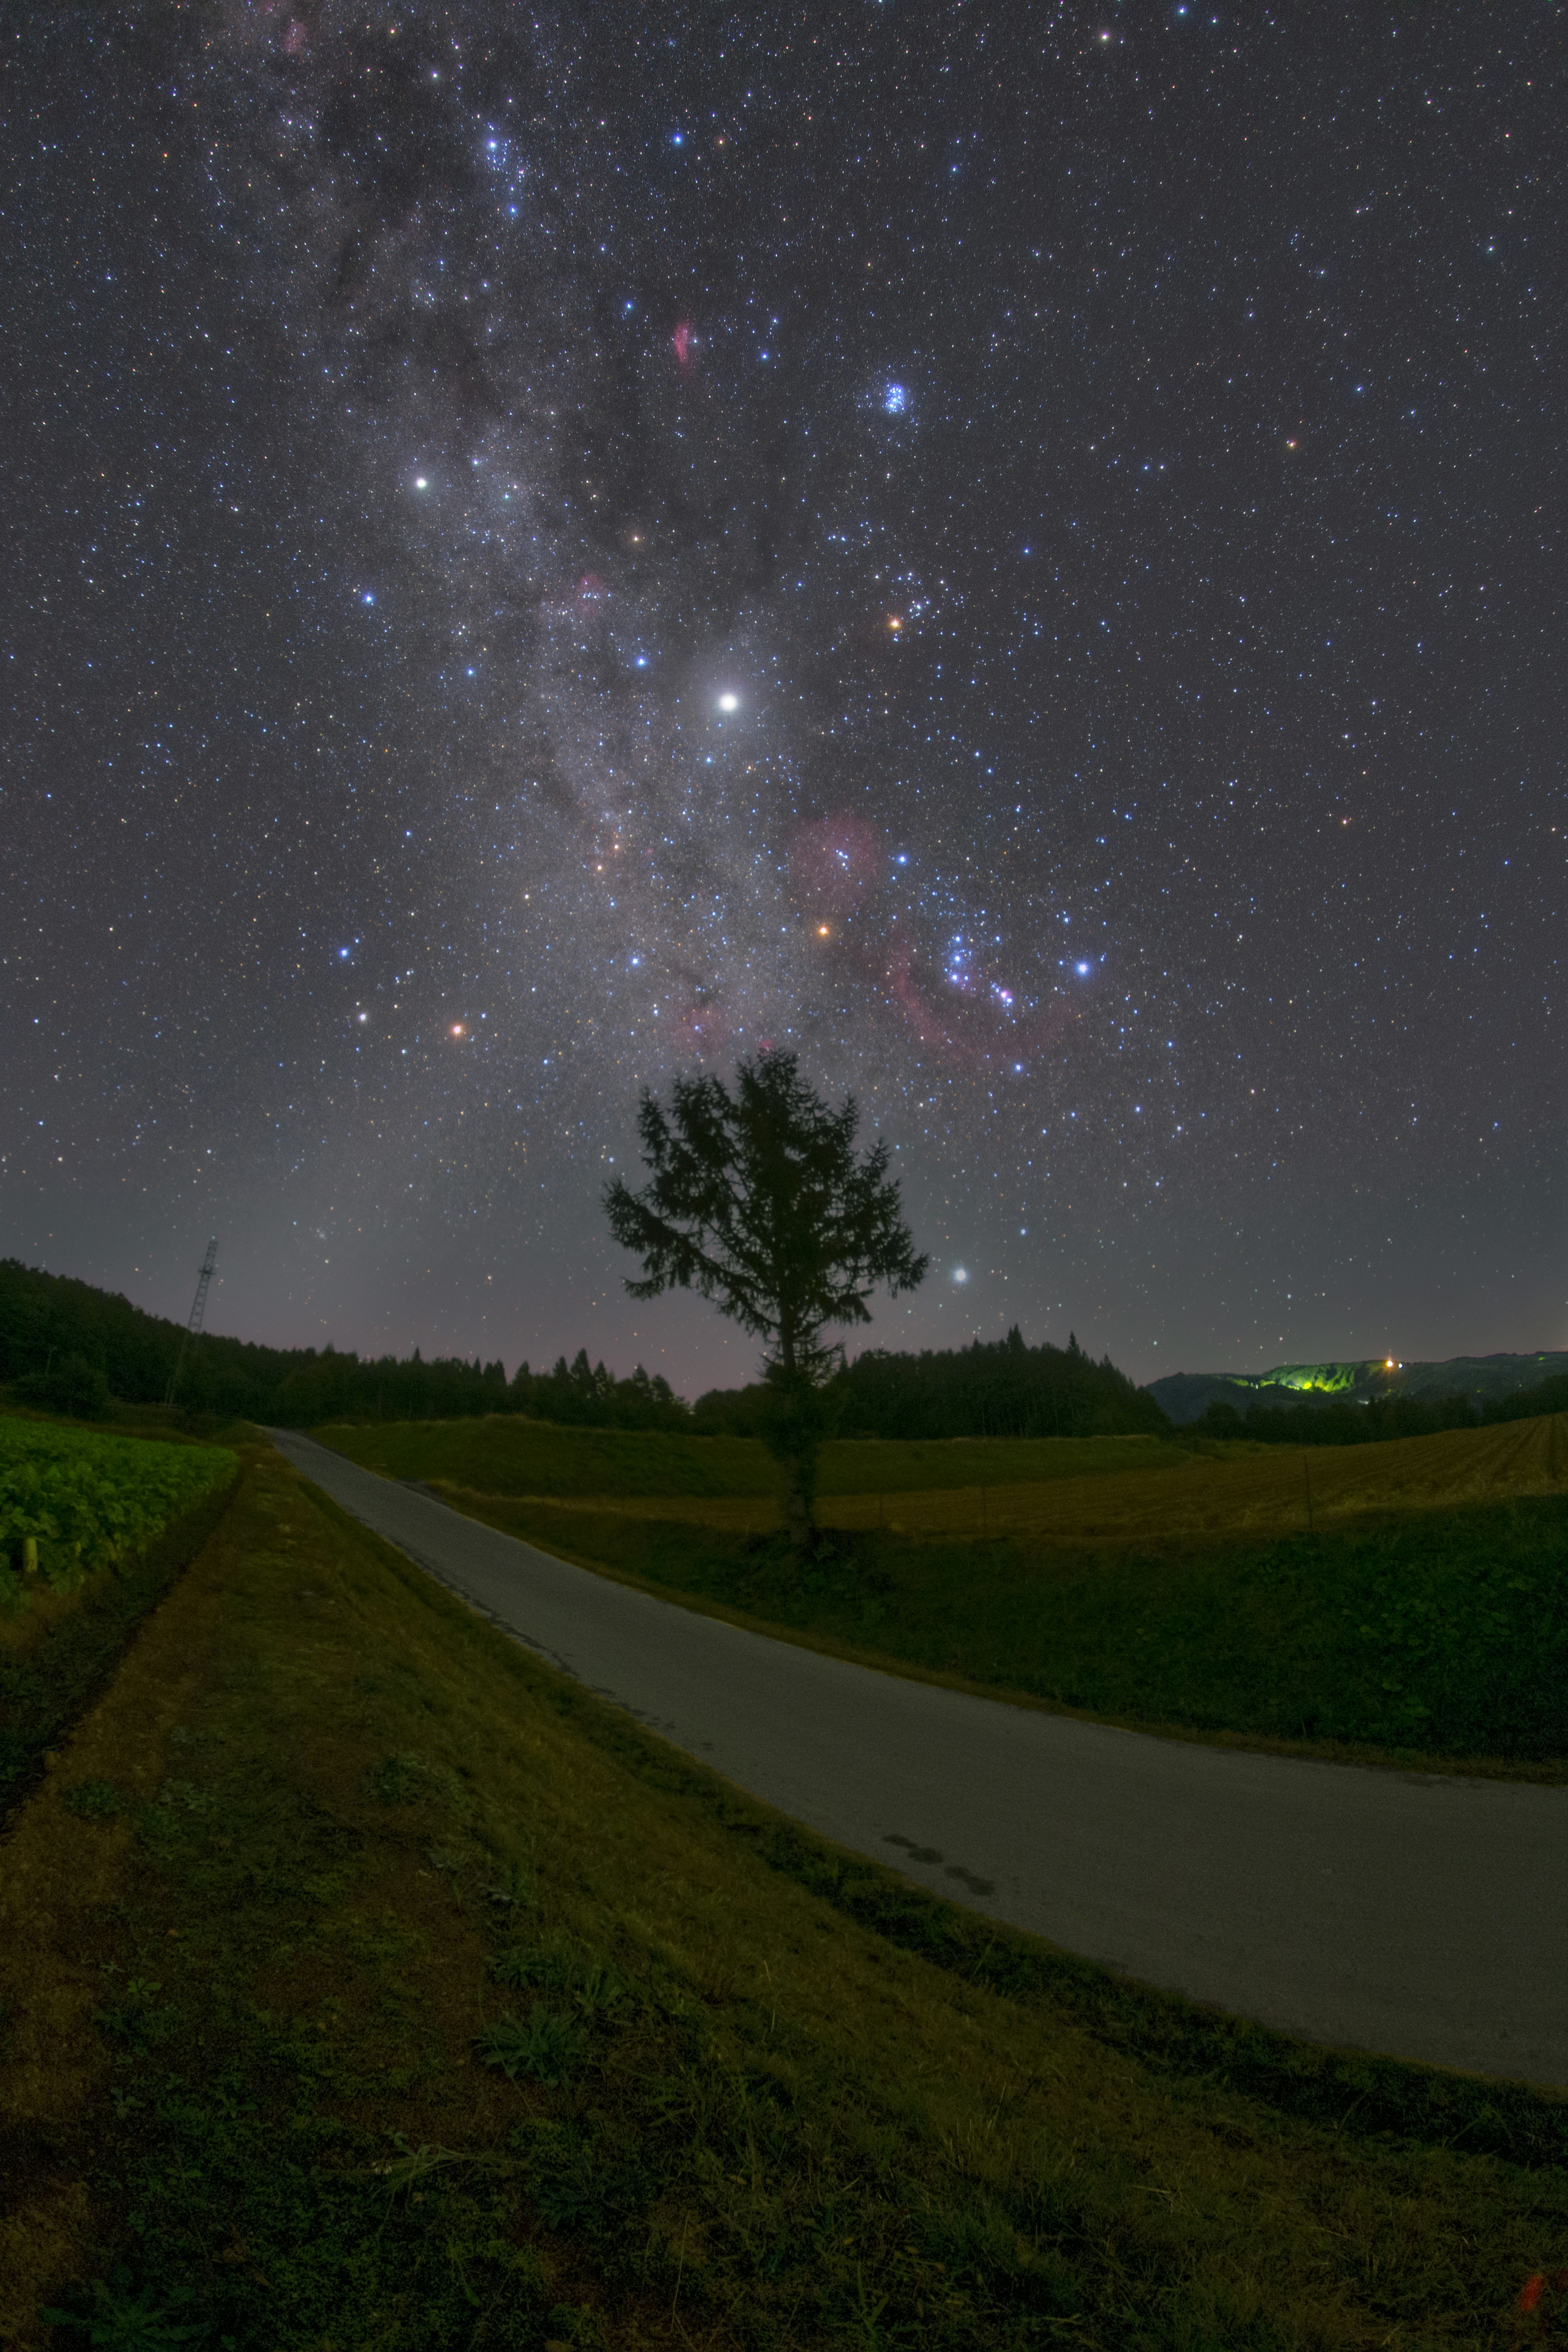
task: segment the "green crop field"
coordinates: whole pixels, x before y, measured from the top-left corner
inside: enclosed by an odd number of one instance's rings
[[[85,1432],[16,1418],[0,1418],[0,1557],[10,1571],[0,1570],[0,1598],[14,1607],[25,1600],[33,1570],[54,1591],[68,1590],[98,1569],[116,1565],[156,1538],[167,1526],[216,1488],[233,1481],[238,1458],[227,1449],[160,1443]]]
[[[765,1524],[777,1484],[777,1468],[759,1440],[566,1428],[497,1414],[480,1420],[323,1426],[312,1435],[365,1466],[399,1480],[441,1481],[495,1496],[754,1498],[762,1505],[756,1524]],[[822,1449],[819,1488],[824,1496],[861,1496],[1032,1483],[1187,1466],[1190,1452],[1149,1436],[1080,1439],[902,1441],[829,1441]]]

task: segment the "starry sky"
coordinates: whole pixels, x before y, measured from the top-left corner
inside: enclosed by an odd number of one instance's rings
[[[1390,1350],[1406,1358],[1564,1345],[1564,555],[1561,6],[1061,6],[985,0],[746,7],[365,0],[18,9],[5,27],[5,448],[1,1248],[184,1318],[208,1233],[220,1239],[210,1327],[278,1343],[647,1364],[688,1394],[751,1376],[753,1345],[693,1299],[634,1306],[599,1204],[609,1174],[635,1178],[637,1091],[772,1043],[886,1138],[931,1277],[861,1337],[891,1347],[1077,1337],[1139,1377]]]

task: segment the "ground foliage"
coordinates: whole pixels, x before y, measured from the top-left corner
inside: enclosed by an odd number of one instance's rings
[[[173,1521],[215,1487],[230,1486],[238,1469],[237,1456],[225,1448],[153,1442],[60,1427],[49,1423],[0,1415],[0,1612],[12,1613],[26,1603],[36,1576],[54,1592],[70,1591],[95,1571],[139,1554]]]
[[[0,1971],[29,1993],[0,2052],[0,2087],[20,2127],[6,2143],[0,2331],[23,2352],[43,2346],[42,2304],[58,2344],[467,2346],[1027,2347],[1066,2340],[1132,2352],[1493,2344],[1535,2279],[1547,2294],[1568,2229],[1563,2108],[1528,2093],[1375,2061],[1342,2062],[1134,1988],[956,1910],[797,1830],[527,1656],[275,1465],[258,1458],[245,1494],[17,1832]]]
[[[46,1759],[107,1684],[137,1631],[209,1537],[227,1506],[230,1485],[215,1484],[141,1549],[66,1593],[47,1590],[22,1612],[0,1621],[0,1813],[11,1807],[37,1780]]]

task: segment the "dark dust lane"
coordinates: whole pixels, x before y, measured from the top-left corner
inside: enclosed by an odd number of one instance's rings
[[[906,1680],[746,1632],[577,1569],[385,1480],[293,1433],[272,1433],[280,1450],[331,1497],[543,1656],[754,1795],[842,1844],[896,1867],[929,1889],[1137,1979],[1314,2041],[1568,2089],[1568,1788],[1440,1778],[1209,1748],[1090,1724]]]

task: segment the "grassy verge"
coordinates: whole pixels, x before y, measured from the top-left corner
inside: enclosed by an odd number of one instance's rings
[[[226,1522],[153,1622],[13,1833],[0,1907],[5,2221],[0,2226],[0,2336],[8,2344],[233,2347],[658,2346],[1014,2347],[1070,2341],[1125,2352],[1467,2347],[1523,2341],[1554,2308],[1553,2266],[1568,2257],[1568,2103],[1401,2064],[1318,2053],[1147,1991],[961,1912],[798,1830],[543,1666],[326,1503],[275,1457],[258,1454]]]
[[[38,1776],[48,1754],[108,1681],[137,1629],[211,1536],[228,1506],[232,1486],[206,1494],[131,1560],[98,1570],[74,1590],[56,1591],[36,1579],[24,1614],[0,1616],[0,1814],[15,1803]]]
[[[1307,1752],[1496,1769],[1560,1779],[1568,1768],[1568,1497],[1527,1497],[1265,1541],[1185,1542],[1162,1548],[904,1541],[885,1533],[837,1532],[810,1568],[799,1569],[779,1539],[578,1507],[474,1495],[440,1487],[454,1506],[500,1528],[749,1622],[808,1635],[837,1649],[1133,1726],[1243,1738]]]
[[[775,1496],[779,1482],[778,1467],[758,1440],[563,1428],[515,1416],[496,1415],[469,1421],[325,1426],[310,1433],[319,1441],[386,1476],[420,1481],[447,1480],[491,1495],[567,1496]],[[878,1495],[1055,1481],[1190,1465],[1194,1450],[1138,1436],[1082,1439],[908,1441],[833,1440],[822,1448],[818,1484],[824,1496]]]

